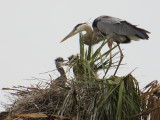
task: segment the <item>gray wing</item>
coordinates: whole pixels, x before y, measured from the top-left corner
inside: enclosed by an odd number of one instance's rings
[[[93,23],[93,28],[99,31],[103,34],[110,34],[114,33],[116,34],[125,36],[132,39],[134,37],[138,37],[140,39],[147,39],[150,37],[146,34],[148,33],[149,33],[149,32],[141,28],[136,27],[136,26],[131,24],[128,22],[114,17],[106,16],[101,16],[97,18],[96,18]]]

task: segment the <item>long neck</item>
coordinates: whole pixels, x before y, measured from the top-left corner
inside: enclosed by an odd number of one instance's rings
[[[57,70],[58,70],[61,76],[65,75],[65,72],[62,66],[61,67],[61,63],[56,63]]]
[[[93,32],[92,28],[88,25],[87,25],[82,29],[87,32],[84,34],[83,35],[84,44],[89,45],[90,44],[90,40],[92,40]]]
[[[59,68],[58,69],[58,70],[61,75],[61,76],[65,75],[65,72],[63,68],[61,67]]]

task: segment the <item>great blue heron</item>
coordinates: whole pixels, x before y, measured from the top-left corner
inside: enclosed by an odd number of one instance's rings
[[[121,49],[119,45],[121,43],[130,43],[132,39],[136,41],[140,39],[147,39],[149,38],[148,33],[151,33],[146,30],[141,28],[139,28],[135,25],[133,25],[130,23],[124,20],[121,20],[121,19],[109,16],[100,16],[94,20],[93,25],[92,23],[93,31],[91,27],[91,26],[86,23],[82,23],[75,26],[73,30],[60,42],[62,42],[76,34],[83,31],[86,31],[86,33],[82,35],[84,42],[84,44],[89,45],[91,42],[93,46],[95,44],[96,44],[103,40],[108,39],[108,45],[111,50],[113,42],[116,42],[118,46],[120,53],[120,60],[117,67],[115,72],[114,75],[116,75],[116,73],[120,65],[123,58],[123,54]],[[110,57],[111,59],[111,56]]]
[[[55,64],[57,69],[60,74],[60,77],[59,77],[54,80],[54,84],[55,83],[58,85],[63,85],[64,86],[67,81],[67,78],[64,70],[62,66],[64,65],[64,61],[67,61],[63,59],[64,58],[59,57],[55,59]]]

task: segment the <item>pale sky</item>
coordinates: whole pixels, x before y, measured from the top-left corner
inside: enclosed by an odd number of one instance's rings
[[[10,87],[20,85],[28,85],[36,83],[38,81],[29,81],[25,79],[31,79],[31,77],[42,77],[48,79],[48,73],[45,77],[39,74],[48,71],[55,69],[54,63],[54,59],[60,56],[66,58],[71,55],[79,52],[79,46],[78,35],[62,43],[59,42],[73,29],[73,27],[79,23],[86,22],[89,20],[89,24],[97,17],[103,15],[107,15],[117,17],[129,21],[129,22],[147,30],[151,32],[149,41],[143,40],[129,44],[121,45],[123,49],[124,57],[123,63],[127,64],[120,68],[117,75],[121,76],[125,75],[130,72],[137,67],[138,67],[133,73],[140,83],[142,87],[154,80],[160,80],[160,45],[160,38],[159,34],[160,20],[160,1],[158,0],[88,0],[28,0],[0,0],[0,89],[5,87]],[[0,102],[8,102],[4,92],[0,90]],[[3,109],[0,105],[0,110],[4,110]],[[106,46],[106,50],[108,50],[108,46]]]

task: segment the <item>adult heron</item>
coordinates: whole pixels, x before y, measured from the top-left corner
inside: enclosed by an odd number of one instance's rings
[[[115,72],[114,74],[115,76],[123,58],[123,54],[121,49],[119,45],[121,43],[130,43],[132,39],[136,41],[140,39],[147,39],[149,38],[148,34],[151,33],[146,30],[138,27],[126,21],[115,17],[107,16],[100,16],[93,21],[92,26],[92,27],[86,23],[81,23],[75,26],[73,30],[60,42],[62,42],[66,40],[74,35],[83,31],[86,31],[86,33],[82,35],[83,41],[84,39],[84,44],[89,45],[91,42],[93,46],[95,44],[96,44],[103,40],[108,39],[108,45],[111,50],[113,42],[116,42],[120,52],[120,60],[118,64]],[[93,30],[92,28],[93,26]],[[111,59],[111,56],[110,57]]]

